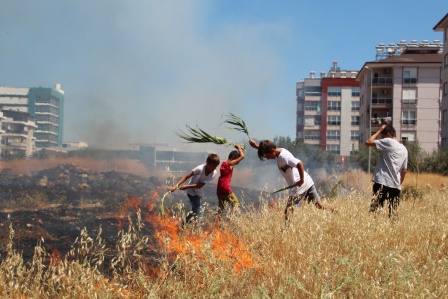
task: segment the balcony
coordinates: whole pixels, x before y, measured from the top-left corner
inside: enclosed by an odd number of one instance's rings
[[[372,83],[375,85],[389,85],[393,84],[393,78],[391,77],[376,77],[372,78]]]
[[[377,117],[375,118],[371,118],[371,125],[374,126],[380,126],[384,124],[391,124],[392,122],[392,117]]]
[[[308,140],[320,140],[320,136],[316,135],[308,135],[303,137],[305,138],[303,139]]]
[[[392,98],[372,98],[372,105],[377,105],[381,106],[392,105]]]
[[[414,84],[418,83],[418,79],[416,78],[403,78],[403,83],[406,84]]]
[[[332,135],[334,136],[327,136],[327,140],[340,140],[340,136],[336,136]]]

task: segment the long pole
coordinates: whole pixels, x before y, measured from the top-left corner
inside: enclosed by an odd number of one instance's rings
[[[372,93],[373,75],[373,71],[367,66],[366,65],[366,69],[370,71],[370,89],[369,108],[369,134],[367,138],[369,138],[372,134],[371,126],[372,120],[372,97],[373,91]],[[370,175],[371,156],[371,148],[369,145],[368,150],[368,160],[367,171]]]

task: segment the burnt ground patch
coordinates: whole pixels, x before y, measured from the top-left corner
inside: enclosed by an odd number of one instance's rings
[[[127,225],[128,209],[122,208],[129,197],[141,198],[143,204],[148,201],[154,201],[155,205],[159,204],[158,200],[168,188],[154,176],[148,178],[126,173],[113,171],[109,172],[98,172],[87,168],[79,167],[69,164],[61,164],[56,167],[39,171],[29,176],[14,173],[7,170],[0,171],[0,259],[5,256],[10,237],[10,226],[14,231],[13,245],[16,251],[22,254],[25,261],[30,261],[34,254],[34,248],[43,240],[42,246],[50,253],[56,250],[63,255],[73,248],[75,240],[80,237],[81,231],[85,228],[92,239],[96,238],[101,228],[101,237],[108,250],[109,257],[113,256],[120,237],[119,232],[123,225]],[[182,201],[186,210],[190,210],[190,204],[184,191],[178,191],[167,196],[164,207],[168,208]],[[215,192],[216,184],[207,184],[204,188],[206,200],[213,209],[217,204]],[[245,194],[245,201],[258,202],[259,191],[234,187],[235,194]],[[152,232],[151,225],[146,225],[143,233],[151,236]]]

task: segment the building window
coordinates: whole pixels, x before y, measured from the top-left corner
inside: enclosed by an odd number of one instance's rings
[[[320,131],[311,131],[307,133],[308,134],[304,136],[305,141],[306,140],[319,140],[320,138]]]
[[[443,87],[443,94],[446,95],[448,94],[448,82],[444,82]]]
[[[321,96],[321,87],[319,86],[306,86],[305,89],[305,95],[312,96]]]
[[[321,111],[321,101],[306,101],[305,104],[305,110],[310,111]]]
[[[328,96],[341,96],[341,87],[328,87]]]
[[[351,111],[359,111],[360,106],[360,102],[358,101],[352,101],[351,104]]]
[[[340,116],[327,116],[327,124],[330,125],[340,125]]]
[[[332,145],[328,144],[326,148],[328,149],[326,150],[335,154],[339,154],[340,152],[340,145]]]
[[[404,68],[403,71],[403,83],[417,83],[417,68]]]
[[[351,131],[351,140],[359,140],[359,131],[355,130],[357,131]]]
[[[313,116],[305,116],[305,121],[304,125],[308,127],[311,126],[317,126],[321,124],[321,117],[320,115],[317,115]]]
[[[341,102],[339,101],[328,101],[328,110],[331,111],[340,111],[341,109]]]
[[[403,132],[402,131],[401,136],[402,143],[410,142],[414,142],[415,140],[415,132]]]
[[[327,139],[330,140],[340,140],[340,131],[338,130],[328,130],[327,133]]]
[[[359,97],[360,95],[360,87],[352,87],[352,97]]]
[[[403,104],[416,104],[417,100],[417,95],[416,97],[417,89],[415,88],[403,88],[403,96],[402,100]]]
[[[448,55],[447,53],[444,57],[444,67],[447,67],[448,65]]]
[[[442,146],[443,148],[447,148],[448,146],[447,138],[442,138]]]
[[[351,125],[354,126],[358,126],[360,122],[360,117],[358,116],[351,116]]]
[[[403,110],[402,113],[402,121],[403,125],[416,125],[416,111],[414,110]]]
[[[444,109],[442,113],[442,124],[446,124],[447,122],[447,117],[448,117],[447,113],[448,113],[446,109]]]

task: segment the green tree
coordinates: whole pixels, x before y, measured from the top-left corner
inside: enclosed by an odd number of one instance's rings
[[[368,155],[369,147],[364,144],[360,144],[359,146],[359,150],[357,151],[352,151],[350,157],[350,166],[353,167],[358,167],[365,171],[367,171],[368,167]],[[378,152],[376,148],[375,147],[371,147],[370,169],[373,171],[376,165],[378,158]]]
[[[444,175],[448,175],[448,149],[440,147],[438,147],[438,148],[424,158],[424,162],[422,164],[422,168],[424,172],[438,173]]]

